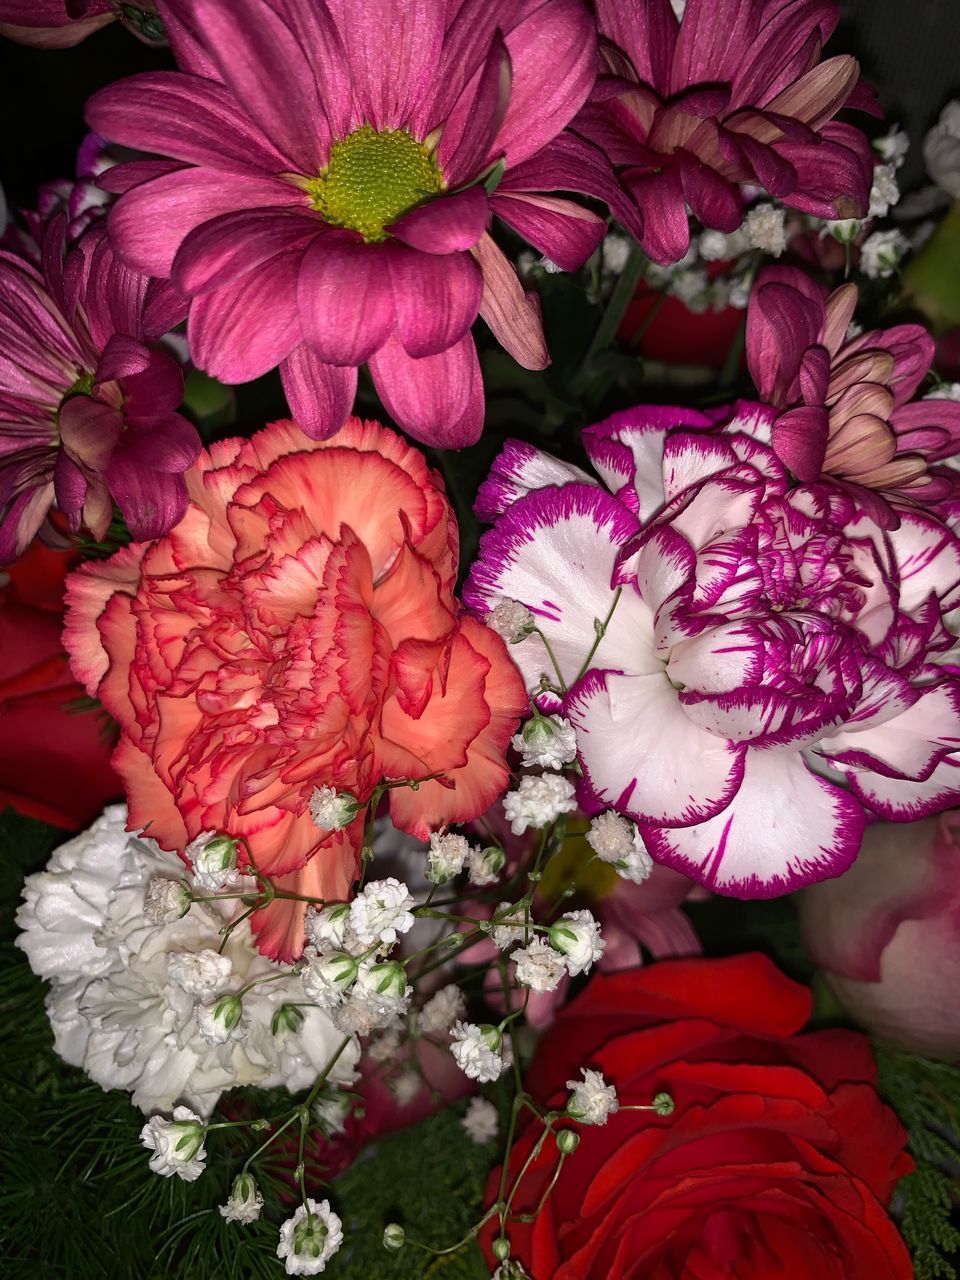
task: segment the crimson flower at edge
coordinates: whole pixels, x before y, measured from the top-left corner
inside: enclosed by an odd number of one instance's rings
[[[557,137],[586,99],[595,77],[594,21],[580,0],[463,0],[448,4],[417,0],[161,0],[160,9],[182,70],[135,76],[94,95],[87,112],[93,127],[113,141],[170,158],[119,166],[103,182],[121,195],[109,222],[118,251],[133,267],[174,281],[191,300],[188,333],[192,357],[200,367],[227,383],[245,382],[280,364],[286,395],[299,425],[317,439],[339,430],[354,401],[358,366],[366,362],[387,410],[411,435],[429,444],[460,447],[479,438],[483,416],[482,382],[470,328],[479,312],[517,360],[534,369],[547,363],[538,309],[487,232],[494,213],[562,267],[575,269],[592,253],[606,226],[600,216],[546,192],[583,189],[591,165],[590,188],[618,190],[599,153],[582,160],[583,144]]]
[[[680,261],[689,246],[688,206],[703,225],[730,234],[742,224],[744,213],[740,184],[757,184],[788,206],[826,219],[866,213],[872,176],[871,148],[862,132],[833,118],[843,106],[871,107],[870,95],[858,84],[859,68],[855,58],[839,55],[819,64],[820,51],[838,22],[839,6],[832,0],[688,0],[679,21],[669,0],[596,0],[604,69],[587,104],[572,126],[611,160],[642,224],[637,234],[647,254],[658,263]]]

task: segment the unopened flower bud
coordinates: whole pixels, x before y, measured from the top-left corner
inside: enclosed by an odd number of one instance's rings
[[[558,770],[575,759],[577,748],[575,731],[569,721],[562,717],[544,716],[537,714],[525,724],[521,732],[513,737],[512,746],[522,754],[522,762],[525,767],[539,767]]]
[[[347,952],[335,951],[312,958],[301,975],[304,990],[310,1000],[323,1008],[332,1008],[338,1005],[344,992],[355,981],[359,971],[359,961]]]
[[[402,1225],[393,1221],[385,1227],[383,1234],[383,1244],[384,1248],[395,1253],[404,1247],[406,1239],[406,1234]]]
[[[166,877],[154,876],[148,881],[144,896],[143,909],[145,917],[150,923],[159,924],[171,923],[187,914],[192,902],[192,896],[189,888],[184,882]]]
[[[186,855],[194,868],[194,878],[198,887],[209,892],[216,892],[221,889],[237,866],[238,856],[238,841],[226,834],[216,834],[212,836],[203,836],[187,846]]]
[[[241,998],[231,993],[221,997],[212,1004],[201,1004],[197,1006],[196,1017],[201,1036],[210,1044],[222,1044],[230,1040],[238,1028],[242,1017],[243,1007]]]
[[[862,229],[862,221],[858,219],[842,219],[830,221],[827,226],[828,233],[841,244],[850,244],[856,239]]]
[[[675,1111],[675,1104],[671,1095],[665,1092],[661,1092],[654,1096],[652,1105],[655,1112],[662,1117],[670,1116]]]
[[[356,797],[347,792],[340,793],[330,786],[322,786],[313,790],[309,803],[309,809],[313,822],[320,830],[331,832],[340,831],[351,824],[360,810],[360,805]]]
[[[499,1261],[504,1262],[509,1258],[511,1251],[511,1245],[509,1240],[501,1237],[494,1240],[491,1247],[495,1258]]]
[[[558,1149],[562,1154],[567,1155],[572,1154],[577,1148],[580,1142],[580,1138],[573,1130],[567,1129],[562,1129],[556,1135],[556,1140]]]
[[[365,969],[361,975],[363,989],[390,997],[404,997],[407,992],[406,972],[402,964],[394,961],[379,964],[375,964]]]
[[[274,1012],[271,1022],[271,1031],[274,1036],[279,1036],[289,1033],[298,1033],[305,1017],[301,1010],[295,1005],[284,1003]]]
[[[486,624],[505,640],[512,644],[520,643],[535,630],[536,625],[532,612],[517,600],[503,598],[486,617]]]
[[[497,880],[506,862],[506,856],[504,850],[498,846],[492,845],[480,849],[472,848],[467,857],[468,872],[470,883],[475,886],[480,887],[493,883]]]

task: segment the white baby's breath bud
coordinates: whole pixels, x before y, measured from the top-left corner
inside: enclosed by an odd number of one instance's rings
[[[390,1082],[390,1088],[398,1106],[402,1108],[410,1105],[420,1094],[422,1087],[422,1080],[415,1070],[405,1070]]]
[[[151,1117],[141,1131],[140,1140],[145,1147],[154,1152],[149,1161],[151,1171],[166,1177],[175,1175],[188,1182],[196,1180],[203,1171],[206,1154],[204,1146],[205,1130],[201,1118],[188,1107],[179,1106],[174,1109],[172,1121],[157,1114]]]
[[[558,1150],[564,1155],[568,1155],[575,1152],[580,1143],[579,1135],[570,1129],[562,1129],[556,1135],[556,1139]]]
[[[870,204],[867,216],[871,218],[881,218],[886,216],[892,206],[897,204],[900,198],[900,193],[894,166],[889,164],[875,166],[870,194]]]
[[[392,877],[368,883],[350,905],[350,923],[362,943],[368,946],[379,940],[389,945],[395,944],[400,934],[405,933],[413,926],[415,918],[409,909],[416,904],[406,885]]]
[[[540,828],[548,825],[561,815],[573,811],[576,807],[575,788],[566,778],[553,773],[540,776],[525,776],[521,779],[517,790],[508,792],[503,800],[504,813],[511,826],[512,833],[519,836],[529,827]]]
[[[435,883],[442,883],[451,879],[460,873],[469,854],[470,846],[465,836],[442,832],[433,832],[430,837],[430,845],[427,855],[427,878]]]
[[[585,1124],[605,1125],[610,1114],[619,1110],[615,1087],[607,1085],[601,1072],[590,1069],[581,1069],[582,1081],[569,1080],[565,1083],[572,1092],[568,1101],[567,1112],[573,1118]]]
[[[418,1027],[422,1035],[439,1037],[445,1035],[456,1021],[461,1018],[466,1009],[466,1001],[462,992],[455,984],[448,984],[434,993],[424,1005],[418,1017]]]
[[[229,957],[220,954],[210,947],[197,952],[175,951],[168,953],[167,970],[169,980],[188,994],[204,1002],[210,1002],[228,986],[233,973],[233,964]]]
[[[512,747],[522,754],[522,764],[526,767],[539,767],[558,770],[575,759],[577,750],[576,734],[570,722],[562,717],[544,716],[538,714],[534,716],[512,740]]]
[[[606,945],[600,935],[600,927],[589,910],[578,910],[564,915],[552,925],[548,936],[551,944],[565,959],[568,972],[573,976],[589,971],[593,964],[601,958]]]
[[[728,236],[722,232],[706,228],[700,236],[700,256],[705,261],[723,261],[731,256],[728,250]]]
[[[282,1003],[272,1016],[271,1023],[271,1034],[276,1037],[285,1037],[291,1034],[297,1034],[300,1030],[304,1020],[304,1015],[296,1005],[287,1003]]]
[[[313,1116],[322,1130],[328,1137],[343,1133],[351,1110],[351,1098],[346,1094],[339,1091],[333,1094],[321,1095],[314,1103],[312,1109]]]
[[[504,951],[517,942],[524,942],[532,933],[522,905],[503,902],[498,905],[493,917],[491,931],[492,939],[499,950]]]
[[[361,966],[356,982],[348,1000],[334,1012],[333,1019],[336,1026],[346,1034],[368,1035],[371,1031],[389,1024],[406,1011],[413,988],[407,983],[404,967],[396,962],[381,964],[365,962]]]
[[[187,914],[191,906],[192,896],[189,887],[182,881],[160,876],[153,876],[148,882],[144,893],[143,912],[148,922],[155,924],[171,923]]]
[[[956,382],[952,383],[942,382],[925,394],[922,398],[926,400],[937,399],[943,399],[956,401],[960,401],[960,383]]]
[[[586,835],[587,842],[601,860],[613,866],[622,877],[638,884],[649,878],[654,864],[644,846],[639,832],[635,825],[614,811],[606,811],[593,819]]]
[[[503,1237],[499,1237],[494,1240],[492,1244],[492,1251],[496,1259],[504,1263],[509,1258],[511,1251],[511,1244],[509,1240]]]
[[[896,272],[904,255],[910,246],[905,236],[898,230],[873,232],[863,243],[860,248],[860,270],[869,278],[888,278]]]
[[[498,878],[506,862],[506,856],[504,850],[498,846],[488,846],[481,849],[474,846],[470,850],[467,856],[468,877],[471,884],[478,887],[482,887],[495,882]]]
[[[470,1101],[460,1123],[465,1132],[475,1145],[484,1145],[494,1140],[498,1135],[499,1123],[496,1107],[486,1099],[474,1097]]]
[[[467,1076],[482,1083],[488,1083],[498,1079],[512,1059],[500,1029],[489,1024],[475,1024],[456,1021],[451,1034],[451,1050],[457,1063]]]
[[[404,999],[412,992],[406,979],[406,972],[403,965],[395,961],[362,966],[357,981],[358,988],[385,997],[391,1000]]]
[[[884,161],[893,165],[896,170],[902,166],[910,146],[909,135],[895,124],[886,134],[874,140],[872,145]]]
[[[601,259],[602,269],[605,274],[614,277],[620,276],[623,272],[629,259],[633,243],[630,238],[620,232],[614,230],[608,233],[604,238],[601,244]]]
[[[237,995],[223,995],[213,1003],[202,1003],[197,1006],[195,1016],[200,1035],[208,1044],[223,1044],[240,1034],[243,1009],[242,1001]]]
[[[222,833],[204,833],[188,845],[185,851],[186,858],[193,868],[195,886],[206,893],[216,893],[222,889],[237,867],[238,859],[238,840]]]
[[[745,310],[749,303],[751,288],[751,281],[749,276],[743,275],[731,279],[728,297],[728,304],[732,309]]]
[[[317,1202],[308,1197],[290,1218],[283,1223],[280,1229],[280,1241],[277,1248],[277,1257],[284,1261],[286,1273],[290,1275],[315,1275],[325,1270],[326,1264],[338,1251],[343,1241],[342,1222],[338,1215],[333,1212],[328,1200]]]
[[[566,971],[566,964],[563,956],[539,937],[534,937],[527,946],[514,952],[512,957],[516,966],[516,977],[518,982],[536,993],[545,993],[555,990]]]
[[[396,1252],[400,1250],[404,1247],[406,1239],[406,1234],[402,1225],[398,1223],[394,1222],[389,1224],[384,1228],[383,1237],[383,1247],[389,1251]]]
[[[487,616],[486,624],[505,640],[512,644],[519,643],[532,633],[536,626],[535,620],[530,610],[519,601],[502,598]]]
[[[652,1106],[655,1113],[662,1117],[667,1117],[673,1114],[675,1107],[675,1102],[671,1095],[665,1092],[660,1092],[654,1096]]]
[[[331,949],[353,951],[352,947],[347,945],[348,940],[350,904],[346,902],[328,904],[320,908],[313,906],[307,908],[304,925],[306,937],[319,952]]]
[[[861,232],[863,224],[860,219],[838,219],[836,220],[828,220],[825,225],[826,232],[842,245],[851,244]]]
[[[683,267],[673,272],[669,278],[668,290],[670,294],[680,299],[689,309],[698,311],[706,308],[700,305],[709,288],[709,278],[705,269],[699,267]]]
[[[395,1062],[399,1056],[401,1045],[401,1033],[399,1027],[390,1026],[368,1043],[367,1056],[369,1060],[380,1066],[387,1066]]]
[[[341,1003],[344,993],[357,979],[361,967],[356,958],[342,950],[310,956],[300,975],[305,994],[315,1004],[324,1009],[334,1009]]]
[[[785,212],[783,208],[770,203],[761,203],[749,210],[746,216],[745,228],[751,246],[776,257],[780,257],[786,247],[785,224]]]
[[[328,785],[313,789],[309,802],[309,811],[314,824],[322,831],[336,832],[346,828],[356,817],[360,809],[358,798],[347,792],[340,793]]]
[[[255,1180],[251,1174],[242,1171],[234,1180],[229,1198],[224,1205],[219,1206],[219,1213],[228,1222],[236,1222],[246,1225],[259,1219],[264,1201]]]

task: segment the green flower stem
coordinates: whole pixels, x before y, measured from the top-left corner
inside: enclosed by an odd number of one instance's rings
[[[241,1171],[243,1174],[247,1173],[249,1166],[298,1118],[298,1108],[285,1120],[283,1124],[270,1135],[245,1161]]]
[[[539,627],[534,627],[532,634],[536,634],[542,642],[553,667],[560,687],[558,692],[562,693],[567,691],[567,687],[550,644],[543,632]]]
[[[580,396],[587,390],[591,377],[590,367],[595,357],[612,345],[627,309],[635,293],[646,263],[646,257],[638,244],[634,244],[625,267],[614,288],[593,338],[588,347],[580,367],[570,384],[571,390],[575,396]]]
[[[622,587],[618,587],[616,591],[608,613],[603,621],[594,620],[595,640],[575,678],[574,683],[580,680],[587,670],[606,632],[622,593]]]

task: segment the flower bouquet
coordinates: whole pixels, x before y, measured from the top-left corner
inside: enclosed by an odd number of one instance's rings
[[[0,247],[0,780],[8,1046],[3,1057],[5,1273],[114,1278],[302,1275],[627,1280],[955,1278],[960,1261],[960,845],[960,396],[950,356],[960,124],[951,103],[923,147],[931,186],[900,199],[907,135],[887,122],[853,55],[823,53],[839,17],[832,0],[0,0],[0,34],[41,51],[112,40],[133,74],[98,79],[75,169],[5,216]]]

